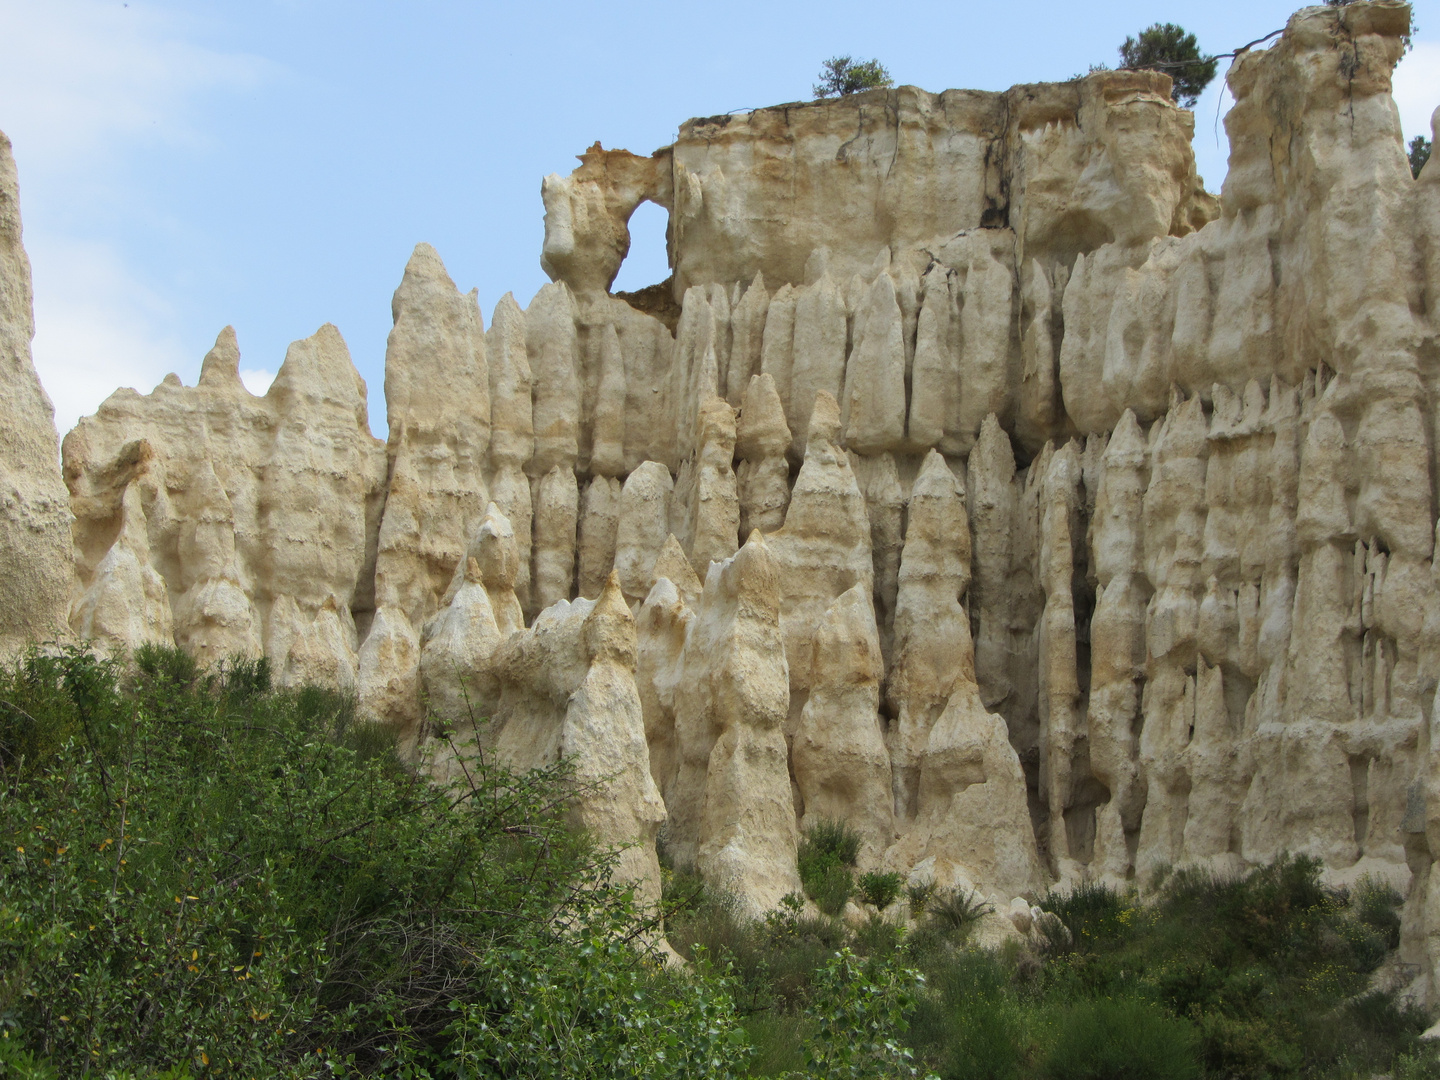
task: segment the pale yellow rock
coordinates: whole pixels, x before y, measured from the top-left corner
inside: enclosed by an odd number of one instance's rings
[[[69,620],[76,634],[105,653],[122,655],[146,644],[170,645],[172,638],[172,616],[164,580],[150,564],[147,522],[137,484],[131,483],[125,489],[121,505],[120,533],[99,564],[89,588],[76,600]]]
[[[491,428],[488,369],[483,326],[475,293],[461,296],[431,245],[417,244],[392,302],[394,326],[389,335],[386,363],[389,478],[374,571],[376,615],[359,653],[358,692],[361,715],[407,728],[419,722],[419,628],[433,614],[487,502],[485,468]]]
[[[388,723],[401,729],[403,741],[408,737],[410,729],[422,719],[420,705],[420,670],[421,652],[419,635],[402,608],[383,604],[376,611],[368,634],[358,651],[356,687],[362,716],[368,720]]]
[[[893,657],[886,693],[894,719],[888,739],[893,773],[893,811],[902,820],[914,819],[917,808],[919,773],[932,729],[966,666],[973,668],[970,620],[962,605],[971,577],[970,529],[959,483],[939,452],[929,451],[911,492],[895,614]]]
[[[762,273],[757,275],[746,289],[741,300],[732,310],[732,339],[730,361],[727,373],[726,398],[732,406],[739,407],[754,377],[761,373],[762,352],[768,312],[771,301]]]
[[[555,465],[534,486],[534,534],[533,605],[540,610],[570,598],[575,576],[579,496],[575,474],[569,467]]]
[[[636,614],[637,638],[636,684],[640,695],[652,777],[663,797],[670,794],[669,787],[676,774],[676,744],[675,721],[676,694],[684,675],[682,661],[687,631],[694,612],[670,578],[661,576]],[[682,553],[679,560],[685,571],[692,572]]]
[[[905,440],[906,403],[905,386],[906,365],[904,328],[894,282],[888,273],[881,273],[869,289],[862,312],[856,316],[856,341],[849,358],[844,391],[844,440],[847,447],[861,454],[872,454],[901,448]]]
[[[641,699],[635,681],[637,654],[636,626],[613,572],[582,627],[583,647],[590,664],[580,685],[569,698],[560,734],[560,754],[574,763],[576,783],[592,787],[573,802],[572,815],[577,824],[601,844],[621,847],[613,879],[634,884],[637,902],[648,908],[661,902],[661,879],[655,844],[656,834],[667,813],[651,773]]]
[[[796,293],[792,359],[789,382],[789,395],[786,413],[788,426],[797,439],[803,440],[819,395],[823,393],[838,402],[842,398],[845,372],[847,327],[844,299],[832,279],[826,273],[814,282]],[[803,456],[806,444],[802,441],[795,446],[796,456]]]
[[[432,246],[422,243],[416,247],[392,302],[395,324],[389,335],[386,363],[386,399],[389,428],[389,485],[380,532],[375,572],[376,604],[398,606],[412,625],[419,625],[435,611],[453,568],[478,524],[488,501],[484,472],[492,425],[484,331],[475,295],[461,296]]]
[[[667,206],[671,203],[670,152],[665,149],[646,159],[622,150],[605,151],[598,141],[580,156],[581,166],[568,177],[546,176],[541,187],[545,212],[545,235],[540,265],[552,279],[565,282],[578,293],[603,292],[609,288],[629,248],[628,220],[641,201],[649,199]]]
[[[737,550],[740,519],[740,504],[733,462],[735,451],[735,412],[722,399],[712,398],[701,407],[698,421],[697,444],[698,448],[689,514],[690,558],[698,576],[704,574],[711,562],[727,560]]]
[[[801,830],[823,821],[844,821],[861,837],[858,868],[875,867],[895,836],[890,804],[891,766],[878,710],[883,667],[871,598],[861,583],[840,596],[827,611],[815,637],[810,665],[812,684],[791,743],[791,760],[802,803]]]
[[[617,533],[622,493],[621,483],[613,477],[597,476],[587,485],[581,500],[578,547],[578,590],[580,595],[593,598],[598,596],[616,561]]]
[[[622,591],[631,604],[640,604],[648,594],[652,585],[655,560],[669,535],[669,504],[674,485],[669,470],[658,461],[646,461],[631,473],[622,486],[617,524],[615,568],[620,578]]]
[[[685,602],[692,605],[696,603],[704,585],[694,571],[690,559],[686,554],[674,534],[670,534],[655,561],[651,573],[653,584],[664,578],[672,582]]]
[[[789,500],[789,467],[786,454],[792,440],[785,421],[783,405],[771,374],[764,373],[752,377],[747,387],[737,426],[736,451],[742,460],[736,471],[740,510],[740,533],[745,536],[755,529],[768,533],[781,527]]]
[[[267,395],[253,398],[238,380],[239,351],[228,327],[205,360],[199,385],[187,389],[172,375],[148,396],[119,390],[66,437],[63,456],[75,514],[75,595],[87,592],[119,530],[122,494],[135,482],[147,524],[143,558],[163,581],[170,610],[179,612],[182,622],[148,638],[179,641],[212,663],[233,651],[253,656],[261,645],[276,673],[315,671],[353,686],[355,675],[355,615],[369,620],[374,604],[374,560],[386,472],[384,446],[369,434],[365,388],[336,329],[327,325],[311,338],[293,344]],[[289,664],[289,650],[303,640],[310,658]]]
[[[840,425],[838,404],[828,391],[816,395],[806,446],[805,460],[795,484],[783,528],[770,535],[767,546],[778,569],[779,613],[789,671],[792,709],[797,713],[811,684],[812,641],[831,604],[855,584],[862,584],[867,594],[873,587],[874,573],[871,557],[870,521],[846,453],[837,446]]]
[[[0,490],[4,493],[0,514],[0,650],[9,652],[34,640],[62,635],[67,621],[72,559],[70,538],[71,510],[58,464],[59,450],[51,403],[40,383],[31,358],[30,345],[34,330],[30,267],[22,242],[16,167],[8,138],[0,132],[0,373],[0,401],[6,420],[0,439]]]
[[[783,726],[788,710],[788,679],[780,623],[779,567],[758,532],[729,561],[712,565],[686,641],[676,712],[677,771],[671,784],[666,845],[679,865],[694,865],[708,883],[737,897],[743,914],[753,918],[778,906],[780,898],[801,888],[795,863],[798,838]]]
[[[444,719],[473,725],[467,734],[474,738],[473,724],[484,718],[497,689],[489,671],[489,660],[502,640],[525,629],[520,606],[514,591],[519,569],[519,553],[513,527],[493,502],[455,573],[445,597],[445,606],[424,625],[421,645],[420,674],[431,711]]]
[[[558,466],[572,469],[578,459],[581,415],[580,380],[575,301],[568,287],[562,282],[548,284],[540,289],[525,312],[525,335],[533,390],[534,472],[542,476]]]
[[[497,466],[502,463],[524,467],[530,460],[534,451],[531,374],[525,336],[525,316],[512,294],[506,293],[497,304],[486,337],[487,362],[491,408],[491,455]]]

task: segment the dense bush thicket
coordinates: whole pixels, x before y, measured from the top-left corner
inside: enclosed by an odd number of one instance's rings
[[[0,1030],[0,1076],[158,1076],[297,1077],[367,1074],[395,1076],[720,1077],[741,1073],[746,1053],[723,980],[704,971],[671,976],[641,946],[649,929],[627,893],[606,883],[611,861],[565,827],[564,802],[571,790],[564,767],[519,776],[485,760],[471,764],[467,790],[440,790],[400,767],[381,730],[353,723],[351,701],[330,691],[272,691],[263,660],[204,675],[179,651],[145,649],[133,680],[83,652],[36,653],[0,675]]]
[[[1136,895],[1093,885],[1039,899],[1055,917],[1035,943],[994,952],[974,948],[971,935],[990,907],[968,890],[912,890],[909,901],[849,929],[838,918],[809,914],[797,898],[761,926],[746,927],[733,918],[729,905],[683,873],[669,872],[666,892],[685,904],[669,921],[669,940],[683,953],[731,964],[738,1007],[757,1050],[753,1075],[779,1076],[806,1066],[806,1046],[828,1029],[818,972],[837,949],[852,949],[858,962],[906,981],[912,992],[891,1037],[912,1055],[866,1075],[907,1075],[915,1067],[949,1080],[1184,1080],[1190,1078],[1371,1077],[1385,1072],[1399,1078],[1440,1077],[1440,1066],[1418,1040],[1428,1020],[1371,983],[1398,941],[1400,895],[1374,882],[1347,893],[1323,887],[1317,860],[1288,857],[1234,879],[1191,870],[1169,874],[1143,904]],[[806,838],[815,883],[826,879],[815,853],[847,850],[843,828],[832,824]],[[893,920],[906,906],[919,920],[905,933]]]
[[[0,672],[0,1080],[198,1080],[202,1077],[631,1077],[921,1077],[1055,1080],[1229,1077],[1440,1077],[1417,1038],[1426,1020],[1371,983],[1398,941],[1398,895],[1375,884],[1345,894],[1322,887],[1316,862],[1287,858],[1237,879],[1174,872],[1146,900],[1094,886],[1043,898],[1045,935],[998,952],[976,949],[971,937],[990,907],[970,891],[908,887],[892,874],[853,875],[859,840],[841,823],[823,822],[804,837],[801,877],[817,907],[794,895],[758,925],[740,921],[732,904],[683,871],[666,870],[668,939],[692,964],[666,969],[653,949],[657,922],[608,878],[614,860],[567,827],[566,806],[578,793],[565,766],[521,775],[478,759],[461,790],[441,790],[400,765],[383,730],[354,722],[352,702],[332,691],[272,689],[264,662],[237,662],[207,674],[174,650],[142,649],[130,674],[75,649],[33,653]],[[872,912],[853,926],[836,917],[853,895]]]

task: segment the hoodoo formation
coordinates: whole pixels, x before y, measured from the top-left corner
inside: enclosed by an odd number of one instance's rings
[[[523,766],[569,757],[593,788],[575,812],[603,840],[632,843],[621,868],[657,896],[656,845],[761,914],[798,887],[796,840],[810,822],[842,818],[861,836],[860,866],[978,888],[1002,909],[1055,883],[1143,881],[1167,864],[1241,869],[1291,851],[1317,855],[1337,881],[1375,873],[1408,890],[1402,949],[1431,1008],[1440,1006],[1440,740],[1432,735],[1440,660],[1440,565],[1435,558],[1440,421],[1440,165],[1411,179],[1390,87],[1410,8],[1377,0],[1299,11],[1273,46],[1239,54],[1230,71],[1230,169],[1219,198],[1204,192],[1190,150],[1194,116],[1172,104],[1167,75],[1119,70],[997,93],[900,88],[685,122],[675,143],[646,158],[593,145],[572,174],[543,180],[545,285],[524,310],[507,294],[485,327],[475,293],[460,294],[431,246],[418,245],[395,294],[385,380],[389,441],[370,436],[364,386],[334,326],[294,344],[263,398],[241,385],[234,331],[222,331],[193,388],[171,375],[148,396],[120,389],[63,440],[63,483],[50,411],[29,357],[30,299],[8,143],[0,151],[0,345],[5,497],[0,507],[0,638],[11,645],[63,628],[110,651],[172,641],[205,661],[264,653],[281,679],[352,687],[366,716],[400,727],[416,760],[443,778],[481,744]],[[669,210],[669,282],[633,296],[608,292],[629,246],[628,217],[646,199]],[[458,723],[438,741],[430,716]]]

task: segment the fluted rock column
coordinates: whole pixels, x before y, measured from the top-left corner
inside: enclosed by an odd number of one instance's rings
[[[1146,442],[1133,413],[1127,409],[1106,446],[1092,526],[1092,556],[1097,580],[1095,609],[1090,623],[1091,677],[1087,719],[1091,770],[1111,795],[1097,810],[1092,872],[1105,881],[1127,881],[1131,862],[1127,839],[1139,830],[1145,792],[1139,776],[1135,735],[1145,663],[1145,617],[1148,583],[1143,570],[1142,506],[1146,481]]]
[[[752,377],[746,389],[741,412],[737,422],[736,450],[742,460],[736,474],[740,508],[740,532],[744,536],[757,529],[767,534],[782,527],[789,500],[789,466],[786,456],[791,437],[773,375],[764,373]]]
[[[919,774],[930,733],[966,666],[974,668],[969,616],[960,604],[970,584],[970,531],[959,482],[939,452],[932,450],[926,457],[911,492],[908,522],[898,580],[898,595],[895,612],[893,658],[886,693],[894,719],[889,735],[895,815],[904,820],[913,819],[917,809]]]
[[[891,805],[891,763],[884,743],[883,726],[878,710],[883,667],[871,598],[858,583],[839,597],[829,608],[815,636],[811,664],[812,684],[793,739],[791,757],[796,783],[803,801],[802,828],[826,820],[847,822],[861,838],[859,867],[875,866],[895,836]]]

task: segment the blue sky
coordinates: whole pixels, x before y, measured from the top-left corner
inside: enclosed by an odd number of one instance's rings
[[[477,288],[486,318],[506,290],[526,305],[545,278],[539,267],[542,175],[567,172],[591,141],[646,153],[669,142],[685,118],[807,98],[822,59],[838,54],[880,58],[898,81],[936,90],[1066,78],[1098,62],[1112,63],[1123,36],[1156,21],[1176,21],[1197,33],[1206,51],[1222,52],[1283,26],[1293,4],[1268,0],[1179,4],[1164,0],[1085,5],[1015,0],[1007,5],[729,2],[722,5],[550,3],[521,6],[451,0],[246,0],[239,2],[124,0],[0,0],[0,127],[13,139],[36,292],[36,360],[63,432],[121,384],[147,392],[171,370],[191,384],[220,327],[236,325],[247,382],[260,389],[281,363],[287,345],[328,321],[339,326],[370,389],[372,429],[384,437],[383,360],[392,294],[415,242],[433,243],[461,289]],[[1440,0],[1419,0],[1417,45],[1396,74],[1405,136],[1423,133],[1440,98]],[[635,240],[616,287],[638,287],[664,278],[663,211],[646,205],[631,224]],[[1217,112],[1219,79],[1197,107],[1196,154],[1209,188],[1219,190],[1227,151]]]

